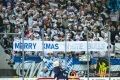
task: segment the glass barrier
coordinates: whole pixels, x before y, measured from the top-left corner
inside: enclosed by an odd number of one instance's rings
[[[86,36],[86,40],[82,41],[83,40],[73,41],[68,40],[66,35],[68,35],[66,29],[65,32],[65,37],[60,42],[59,38],[56,38],[55,41],[53,41],[44,35],[44,29],[42,29],[42,31],[41,40],[36,40],[32,39],[32,34],[31,36],[31,40],[26,40],[24,36],[23,37],[22,34],[14,34],[15,36],[12,36],[9,34],[6,39],[4,36],[1,40],[1,63],[2,65],[0,67],[1,72],[0,77],[3,78],[5,77],[10,78],[54,78],[56,72],[60,71],[55,68],[58,67],[61,71],[62,76],[70,78],[86,78],[88,79],[92,77],[98,77],[105,78],[118,77],[120,76],[119,63],[120,61],[119,56],[120,50],[119,52],[120,43],[118,43],[110,42],[110,36],[108,33],[108,37],[101,41],[102,37],[96,38],[98,37],[94,37],[93,40],[90,40],[90,32],[87,32]],[[18,40],[17,39],[13,41],[13,37],[16,38],[14,37],[17,35],[21,35],[21,38],[22,39]],[[7,40],[7,44],[6,42]]]

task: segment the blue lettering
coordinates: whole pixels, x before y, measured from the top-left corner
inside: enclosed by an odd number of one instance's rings
[[[46,49],[52,49],[50,47],[51,45],[50,44],[46,44]]]
[[[28,43],[24,43],[24,49],[29,49],[29,47]]]
[[[35,50],[36,44],[37,43],[33,43],[33,46]],[[32,47],[31,46],[31,48],[32,48]]]
[[[32,43],[29,43],[29,48],[32,49]],[[33,44],[34,44],[34,43],[33,42]],[[35,48],[34,47],[34,49],[35,49]]]
[[[24,43],[24,49],[35,49],[36,45],[36,43]],[[18,49],[22,49],[22,43],[15,43],[15,49],[18,48]]]
[[[58,44],[55,44],[55,49],[59,49]]]
[[[58,47],[59,49],[58,44],[49,44],[51,43],[47,44],[48,43],[44,44],[44,48],[47,49],[58,49]]]
[[[15,48],[20,48],[21,44],[19,43],[15,43]]]

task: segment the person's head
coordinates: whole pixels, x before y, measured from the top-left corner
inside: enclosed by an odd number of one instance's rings
[[[88,32],[88,37],[91,38],[93,38],[93,33],[91,31],[89,34]]]
[[[104,29],[104,31],[108,31],[108,26],[105,26]]]
[[[117,28],[118,31],[120,31],[120,24]]]
[[[46,72],[48,71],[47,67],[44,67],[43,71]]]
[[[36,4],[40,3],[38,1],[40,0],[34,0],[34,3]]]
[[[60,36],[63,37],[64,35],[64,33],[62,32],[60,32]]]
[[[115,29],[114,25],[111,25],[110,28],[111,30],[115,30]]]
[[[97,27],[94,27],[93,30],[93,32],[97,32],[98,31]]]
[[[47,29],[47,34],[50,34],[51,32],[50,28]]]
[[[79,30],[77,30],[77,34],[80,35],[81,33],[81,31]]]
[[[40,35],[38,33],[36,36],[36,39],[40,39]]]
[[[34,35],[32,33],[30,36],[31,41],[32,40],[34,40]]]
[[[19,32],[18,28],[15,28],[15,33],[18,33]]]
[[[77,30],[77,26],[76,24],[73,28],[74,32],[75,31]]]
[[[21,19],[24,17],[22,16],[24,15],[20,14],[17,16]]]
[[[90,64],[90,69],[92,70],[96,69],[95,68],[93,63]]]
[[[45,41],[50,41],[50,39],[47,35],[45,38]]]

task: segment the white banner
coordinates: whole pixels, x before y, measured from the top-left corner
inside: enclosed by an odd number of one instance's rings
[[[92,42],[88,42],[88,43],[87,45],[87,41],[72,41],[70,42],[71,41],[68,42],[67,40],[66,44],[64,43],[66,42],[60,42],[48,41],[44,41],[44,51],[65,51],[65,45],[66,45],[66,51],[87,51],[87,47],[88,49],[88,51],[106,51],[107,49],[107,45],[109,45],[105,42],[96,41]],[[42,42],[43,41],[29,41],[25,40],[24,43],[24,51],[43,51]],[[22,51],[22,42],[20,41],[14,41],[13,46],[13,50],[16,51]]]

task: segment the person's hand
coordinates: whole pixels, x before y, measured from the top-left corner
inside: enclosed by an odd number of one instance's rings
[[[59,25],[62,26],[62,24]]]

